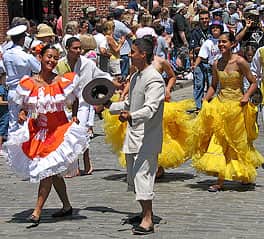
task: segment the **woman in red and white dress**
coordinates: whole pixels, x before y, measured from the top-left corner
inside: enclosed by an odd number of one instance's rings
[[[61,217],[72,214],[72,208],[67,195],[65,182],[62,176],[65,173],[70,174],[76,170],[76,161],[79,153],[83,153],[87,148],[89,143],[89,139],[86,129],[78,125],[75,110],[73,110],[73,120],[69,123],[64,111],[65,104],[75,100],[75,92],[79,91],[78,85],[79,77],[73,73],[68,73],[62,76],[56,75],[53,70],[57,64],[59,57],[58,49],[47,44],[40,52],[41,70],[39,74],[31,77],[25,76],[21,79],[19,84],[16,90],[17,96],[16,102],[28,113],[28,119],[19,118],[20,122],[25,120],[23,124],[18,130],[10,134],[9,140],[5,143],[8,154],[8,162],[11,167],[17,174],[30,179],[30,181],[35,183],[40,182],[36,206],[32,214],[27,220],[37,226],[39,223],[41,211],[53,185],[59,197],[63,204],[63,208],[51,216],[55,217]]]

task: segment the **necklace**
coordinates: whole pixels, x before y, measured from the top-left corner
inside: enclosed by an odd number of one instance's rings
[[[40,78],[40,75],[38,75],[36,79],[36,81],[40,82],[44,82],[44,80]]]
[[[36,81],[43,83],[43,82],[50,83],[52,82],[53,76],[51,76],[46,80],[44,80],[44,79],[39,76],[41,75],[38,75],[36,79]]]

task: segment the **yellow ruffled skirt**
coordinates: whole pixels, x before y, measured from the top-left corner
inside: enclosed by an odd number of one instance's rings
[[[257,109],[253,104],[249,103],[243,107],[241,107],[238,101],[226,100],[222,102],[216,97],[209,103],[204,101],[202,109],[193,124],[193,133],[188,140],[188,144],[192,152],[192,164],[197,170],[207,174],[216,176],[220,179],[229,180],[237,180],[247,183],[254,182],[257,174],[255,169],[258,167],[264,162],[264,157],[253,147],[253,140],[255,140],[258,134],[258,129],[256,123],[256,117]]]
[[[166,168],[174,168],[179,166],[183,163],[190,158],[190,152],[186,141],[191,133],[191,122],[192,116],[187,114],[186,115],[186,110],[194,107],[194,103],[193,100],[185,100],[178,102],[173,102],[167,103],[166,101],[164,106],[163,125],[163,140],[162,151],[159,155],[158,162],[159,166]],[[118,155],[121,166],[125,167],[126,163],[124,154],[122,152],[122,148],[125,136],[126,131],[127,123],[121,123],[118,119],[119,115],[111,115],[107,109],[103,113],[104,121],[105,141],[111,145],[114,153]]]

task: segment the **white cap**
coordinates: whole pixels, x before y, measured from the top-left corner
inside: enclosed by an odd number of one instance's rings
[[[123,5],[119,5],[115,8],[118,9],[125,10],[125,6]]]
[[[176,5],[176,12],[178,13],[187,6],[183,3],[180,3]]]
[[[86,13],[95,12],[97,9],[95,7],[91,6],[90,6],[86,9]]]
[[[9,36],[14,36],[19,35],[25,32],[26,32],[27,28],[27,26],[25,25],[20,25],[16,26],[8,30],[6,34]]]

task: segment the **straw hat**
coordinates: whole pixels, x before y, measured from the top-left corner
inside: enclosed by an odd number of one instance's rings
[[[55,36],[51,27],[45,24],[40,24],[42,25],[38,27],[38,32],[36,36],[36,38],[39,38],[51,36],[51,37],[54,36]]]

